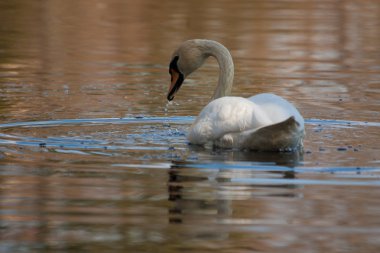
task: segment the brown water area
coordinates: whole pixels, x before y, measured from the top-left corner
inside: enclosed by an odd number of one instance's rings
[[[380,1],[298,0],[223,0],[219,1],[85,0],[45,1],[0,0],[0,252],[234,252],[380,252]],[[219,41],[231,51],[235,66],[233,95],[246,97],[263,92],[275,93],[292,102],[306,119],[306,135],[303,152],[271,153],[206,148],[189,145],[185,134],[199,112],[209,101],[218,79],[218,63],[210,58],[201,69],[189,76],[173,102],[165,101],[170,79],[168,67],[173,50],[183,41],[194,38],[205,38]]]

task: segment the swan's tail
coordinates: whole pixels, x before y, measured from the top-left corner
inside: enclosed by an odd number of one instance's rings
[[[253,130],[248,130],[241,133],[233,133],[224,135],[219,141],[215,143],[217,146],[224,147],[238,147],[246,149],[261,151],[292,151],[303,148],[303,139],[305,134],[303,126],[298,123],[293,116],[279,123],[257,129]]]

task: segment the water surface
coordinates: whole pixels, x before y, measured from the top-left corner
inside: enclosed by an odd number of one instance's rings
[[[337,252],[377,252],[380,248],[380,157],[380,47],[380,4],[375,1],[209,1],[86,1],[17,1],[0,1],[0,252]],[[292,153],[264,153],[206,148],[189,145],[185,137],[189,126],[211,95],[217,78],[217,62],[210,59],[202,69],[189,77],[171,105],[165,101],[169,80],[167,68],[172,51],[182,41],[191,38],[206,38],[218,40],[230,49],[235,62],[235,84],[232,95],[248,96],[262,92],[273,92],[286,98],[297,106],[306,119],[305,151]]]

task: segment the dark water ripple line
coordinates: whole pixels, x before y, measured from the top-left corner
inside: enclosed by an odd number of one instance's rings
[[[135,144],[131,144],[125,145],[122,143],[119,145],[110,144],[108,141],[102,140],[91,139],[91,140],[82,139],[64,138],[39,138],[33,137],[17,136],[5,134],[0,134],[0,144],[8,145],[25,146],[47,148],[63,149],[86,150],[106,150],[110,151],[133,150],[168,150],[168,146],[158,145],[140,146]]]
[[[52,127],[52,126],[71,125],[77,125],[88,124],[92,125],[107,124],[120,124],[143,123],[168,123],[187,124],[192,122],[195,117],[189,116],[180,116],[176,117],[142,117],[120,118],[104,118],[82,119],[64,119],[54,120],[40,121],[18,122],[0,124],[0,128],[28,127],[43,127],[47,126]]]
[[[258,178],[231,178],[229,183],[235,184],[252,185],[266,185],[264,186],[273,185],[315,185],[322,186],[320,185],[339,186],[380,186],[380,180],[361,181],[347,180],[327,180],[305,179],[280,179]]]
[[[323,119],[309,119],[305,120],[305,123],[311,125],[328,125],[351,126],[361,126],[376,127],[380,127],[380,122],[369,122],[355,121],[343,120]]]
[[[277,231],[281,229],[288,231],[290,228],[294,228],[304,234],[317,232],[320,233],[344,235],[361,234],[380,234],[380,228],[378,227],[361,226],[355,225],[356,226],[338,225],[331,226],[319,225],[310,225],[306,226],[292,225],[287,223],[285,224],[264,224],[266,225],[259,224],[253,220],[244,219],[242,222],[238,223],[233,219],[226,219],[219,221],[222,224],[238,224],[240,230],[243,230],[253,232],[266,232]]]
[[[42,140],[35,139],[35,141],[31,141],[23,140],[25,141],[4,140],[0,139],[0,144],[10,145],[25,146],[47,148],[63,149],[86,150],[106,150],[110,151],[133,150],[162,150],[166,151],[170,148],[163,146],[148,146],[128,145],[130,146],[122,145],[117,146],[104,144],[106,145],[82,144],[77,144],[67,143],[66,141],[58,142],[50,142],[45,139],[40,139]]]
[[[121,124],[156,123],[167,123],[186,124],[190,124],[195,120],[195,116],[186,116],[164,117],[151,117],[149,116],[145,117],[140,117],[116,118],[100,118],[78,119],[64,119],[41,121],[34,121],[18,122],[6,123],[0,124],[0,128],[28,127],[49,127],[65,125],[79,125],[88,124],[92,125],[111,124]],[[355,126],[367,126],[380,127],[380,122],[369,122],[355,121],[345,120],[323,119],[314,119],[306,119],[305,123],[309,125],[337,125],[348,126],[346,125]]]
[[[108,144],[108,142],[104,140],[88,139],[80,139],[69,137],[71,138],[59,138],[55,137],[39,138],[35,137],[21,136],[5,134],[0,133],[0,141],[4,141],[2,142],[7,143],[13,144],[18,142],[25,141],[32,143],[40,143],[44,142],[55,143],[69,143],[73,144],[90,145],[104,145]]]
[[[262,162],[258,163],[246,162],[224,163],[213,162],[205,163],[196,163],[186,162],[188,163],[173,164],[172,166],[173,168],[178,167],[192,168],[208,170],[245,170],[271,172],[283,172],[306,173],[332,173],[336,174],[343,173],[353,173],[355,174],[363,172],[380,172],[380,167],[290,167],[267,163],[269,164],[263,164]]]

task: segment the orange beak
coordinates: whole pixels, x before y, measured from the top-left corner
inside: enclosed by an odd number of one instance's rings
[[[169,89],[168,93],[169,92],[170,94],[170,92],[174,87],[180,75],[179,74],[176,70],[172,69],[170,69],[171,79],[171,83]]]
[[[183,74],[172,68],[170,68],[169,71],[171,75],[171,82],[168,93],[167,98],[169,101],[173,100],[174,96],[181,86],[184,80]]]

